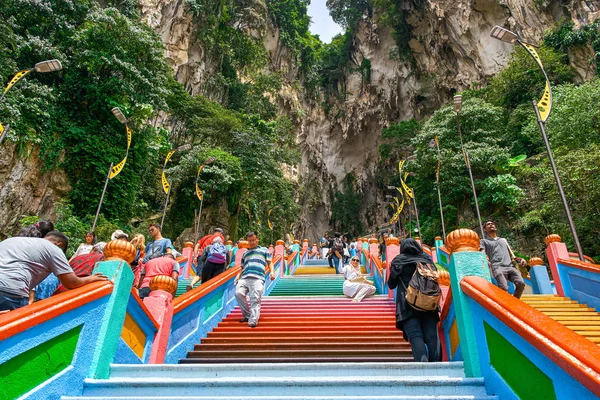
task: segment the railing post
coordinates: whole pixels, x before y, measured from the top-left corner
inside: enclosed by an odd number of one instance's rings
[[[144,299],[143,302],[159,325],[159,329],[155,336],[153,343],[149,360],[149,364],[160,364],[164,363],[166,352],[167,351],[173,315],[173,303],[172,305],[173,294],[177,289],[177,282],[169,276],[155,276],[150,283],[150,295]]]
[[[188,279],[191,271],[194,260],[193,259],[193,253],[194,243],[192,242],[185,242],[184,247],[182,251],[182,255],[187,258],[186,267],[184,273],[182,274],[185,279]]]
[[[314,242],[311,248],[311,253],[313,255],[308,258],[311,259],[317,258],[318,250],[317,244],[315,243]]]
[[[439,255],[440,249],[444,244],[442,237],[438,236],[436,236],[434,242],[435,248],[436,260],[433,262],[439,263],[440,257],[440,253]]]
[[[372,263],[371,259],[379,257],[379,244],[377,239],[375,238],[371,238],[368,240],[369,246],[369,250],[370,258],[368,261],[370,265],[371,269],[371,276],[374,276],[376,267],[377,266]]]
[[[285,242],[282,240],[278,240],[276,241],[275,250],[275,256],[280,255],[281,255],[281,260],[280,275],[282,278],[285,274]]]
[[[126,308],[132,287],[134,276],[128,261],[133,261],[136,251],[131,244],[121,241],[111,241],[105,247],[104,254],[107,260],[96,264],[93,273],[103,273],[114,284],[113,291],[107,303],[98,335],[98,342],[85,344],[95,348],[88,376],[94,379],[108,379],[110,372],[110,365],[113,361],[122,331],[126,313]],[[127,261],[121,259],[126,257]]]
[[[570,259],[568,250],[565,244],[561,242],[561,237],[555,234],[551,234],[544,239],[547,246],[546,252],[556,289],[559,296],[563,297],[569,295],[564,289],[560,274],[558,267],[558,259]]]
[[[234,266],[241,266],[241,262],[243,254],[247,251],[248,247],[248,242],[246,241],[240,241],[238,245],[238,249],[236,253],[236,257]]]
[[[450,259],[449,270],[452,295],[465,369],[466,377],[481,377],[481,372],[476,337],[468,298],[462,291],[460,283],[465,276],[478,276],[491,281],[485,253],[478,251],[480,246],[480,239],[476,232],[468,229],[459,229],[450,233],[446,239],[446,246],[450,252]]]
[[[297,253],[294,262],[295,267],[299,266],[301,262],[300,260],[301,254],[300,241],[296,239],[292,247],[292,251],[296,251]]]
[[[386,240],[386,267],[385,265],[386,273],[386,281],[390,274],[391,264],[394,258],[399,254],[400,254],[399,239],[395,237],[391,237]],[[388,290],[388,298],[393,299],[394,297],[394,290]],[[386,288],[387,282],[384,282],[384,288]]]
[[[533,294],[553,294],[552,286],[549,278],[546,266],[543,265],[543,260],[537,257],[533,257],[529,259],[530,271],[530,275],[532,287]]]

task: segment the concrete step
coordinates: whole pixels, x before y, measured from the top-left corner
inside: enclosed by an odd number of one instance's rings
[[[107,400],[131,400],[135,399],[146,400],[283,400],[281,399],[290,400],[498,400],[498,396],[473,396],[469,395],[463,396],[457,396],[453,395],[445,396],[430,396],[426,395],[422,396],[364,396],[288,396],[284,397],[280,396],[182,396],[149,396],[141,397],[135,396],[121,396],[117,397],[111,396],[102,396],[101,398]],[[62,400],[97,400],[100,398],[93,396],[67,397],[62,396]]]
[[[111,378],[180,378],[186,376],[192,376],[198,378],[244,377],[248,378],[255,377],[284,377],[292,373],[297,377],[307,377],[314,376],[316,371],[322,377],[351,376],[388,376],[392,375],[464,377],[463,362],[417,363],[324,363],[281,363],[274,365],[260,363],[240,365],[236,364],[205,364],[200,366],[180,364],[148,365],[140,365],[120,364],[111,366]]]
[[[425,393],[430,396],[486,396],[483,378],[472,378],[408,376],[373,376],[359,377],[338,376],[334,377],[273,377],[258,379],[254,377],[216,378],[171,378],[167,379],[154,377],[148,378],[134,377],[112,378],[108,380],[85,379],[84,396],[130,396],[134,394],[139,397],[148,396],[196,396],[210,394],[212,398],[219,396],[263,396],[267,393],[280,394],[280,399],[284,387],[285,396],[336,396],[340,397],[381,396],[390,396],[392,393],[397,396],[421,396]]]

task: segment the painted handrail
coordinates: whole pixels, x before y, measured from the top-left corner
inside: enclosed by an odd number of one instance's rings
[[[135,303],[139,306],[148,319],[151,324],[158,330],[159,326],[158,322],[157,322],[139,296],[136,290],[132,288],[131,292],[130,297],[134,299]]]
[[[472,299],[510,328],[549,359],[578,381],[593,393],[600,396],[600,347],[545,315],[498,288],[482,278],[473,276],[466,276],[461,282],[461,289]]]
[[[231,277],[236,275],[242,269],[238,266],[227,270],[221,274],[207,282],[185,293],[173,300],[174,314],[179,313],[192,304],[209,294],[215,289],[231,279]]]
[[[96,282],[71,290],[59,294],[7,313],[0,315],[0,340],[3,340],[16,334],[24,331],[34,325],[38,325],[51,319],[111,293],[113,286],[111,282],[106,281],[104,282]]]
[[[579,260],[569,259],[565,259],[559,258],[558,260],[560,264],[566,265],[570,267],[580,269],[586,271],[595,273],[600,275],[600,265],[587,262],[583,262]]]

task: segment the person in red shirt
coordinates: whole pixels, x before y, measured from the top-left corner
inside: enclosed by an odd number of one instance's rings
[[[139,296],[142,300],[149,295],[151,291],[149,285],[153,277],[162,275],[165,276],[169,276],[176,281],[178,280],[180,266],[173,254],[167,253],[164,256],[152,259],[143,265],[141,272],[140,282],[138,286],[139,292]]]
[[[215,238],[219,237],[224,244],[225,240],[222,228],[215,228],[212,234],[203,236],[194,247],[193,260],[196,261],[196,275],[201,276],[203,266],[203,262],[199,262],[199,258],[203,253],[206,247],[212,244]]]
[[[106,242],[99,242],[94,245],[90,253],[77,256],[72,259],[69,263],[75,274],[79,277],[91,276],[96,263],[104,260],[103,252]],[[61,293],[67,290],[61,283],[54,292],[53,295]]]

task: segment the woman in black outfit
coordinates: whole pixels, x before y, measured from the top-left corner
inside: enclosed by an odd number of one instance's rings
[[[407,288],[415,270],[417,262],[428,264],[434,264],[430,256],[424,253],[419,243],[410,237],[401,241],[401,253],[392,260],[388,285],[390,289],[398,288],[396,296],[396,327],[402,331],[411,344],[414,360],[418,362],[432,362],[441,360],[441,353],[437,325],[439,321],[439,311],[420,311],[413,308],[409,305],[405,297]]]

